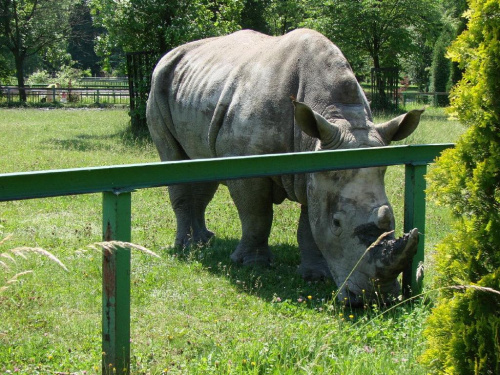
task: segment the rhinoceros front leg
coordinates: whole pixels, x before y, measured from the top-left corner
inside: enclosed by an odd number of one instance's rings
[[[299,246],[301,253],[301,263],[298,269],[299,274],[306,280],[316,280],[326,278],[332,278],[332,277],[325,259],[317,246],[312,234],[309,218],[307,206],[302,205],[297,236]]]
[[[218,186],[218,182],[211,182],[209,183],[185,184],[181,185],[169,186],[169,194],[171,202],[177,221],[177,230],[175,242],[175,246],[186,246],[192,243],[207,243],[214,234],[207,229],[205,221],[205,211],[208,204],[214,196]]]
[[[272,182],[266,178],[255,178],[242,180],[228,181],[228,187],[232,198],[237,208],[242,226],[242,237],[235,251],[231,254],[231,258],[234,262],[246,265],[269,265],[272,255],[268,246],[268,238],[270,234],[273,219]]]

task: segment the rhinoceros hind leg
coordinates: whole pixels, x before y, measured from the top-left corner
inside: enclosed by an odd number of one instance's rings
[[[301,263],[298,269],[298,273],[306,280],[315,280],[332,278],[331,274],[326,261],[317,246],[313,238],[306,206],[302,206],[297,235],[298,242],[301,253]]]
[[[268,244],[268,238],[270,234],[273,219],[272,184],[271,180],[264,178],[255,178],[251,179],[228,181],[228,187],[232,198],[238,210],[239,215],[242,227],[242,237],[236,249],[231,255],[231,259],[236,263],[247,265],[257,265],[268,266],[272,259],[272,254],[269,249]]]
[[[185,247],[193,243],[199,243],[206,244],[215,234],[207,229],[205,221],[205,211],[208,204],[214,196],[218,186],[218,182],[210,182],[208,183],[187,184],[172,186],[169,187],[169,194],[171,202],[177,221],[177,230],[175,242],[175,246]]]

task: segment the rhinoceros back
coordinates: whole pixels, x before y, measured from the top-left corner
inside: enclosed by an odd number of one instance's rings
[[[314,140],[302,136],[300,130],[294,127],[293,110],[290,95],[306,102],[321,114],[331,103],[341,101],[353,101],[363,105],[356,82],[347,62],[337,47],[320,34],[310,30],[297,30],[281,37],[271,37],[252,31],[245,30],[223,37],[213,38],[190,43],[173,50],[162,59],[154,71],[151,94],[148,104],[148,125],[163,160],[172,160],[301,151],[315,149]],[[356,89],[345,91],[345,82]],[[346,92],[353,97],[345,98]]]

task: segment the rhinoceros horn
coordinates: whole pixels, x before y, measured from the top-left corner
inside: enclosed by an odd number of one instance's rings
[[[375,273],[380,282],[394,280],[398,275],[411,261],[417,250],[418,240],[418,230],[415,228],[398,239],[387,237],[380,241],[370,252],[370,261],[375,262]]]

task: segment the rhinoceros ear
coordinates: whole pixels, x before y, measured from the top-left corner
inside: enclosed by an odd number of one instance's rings
[[[294,115],[295,121],[302,131],[303,131],[308,135],[319,139],[323,142],[336,138],[339,131],[336,126],[327,121],[324,117],[314,111],[304,103],[293,100],[293,104],[295,108]]]
[[[397,117],[384,123],[376,125],[377,130],[382,137],[385,143],[388,144],[393,141],[398,141],[403,139],[407,137],[414,132],[417,127],[419,123],[421,114],[424,112],[424,108],[420,110],[413,110],[403,115]]]

